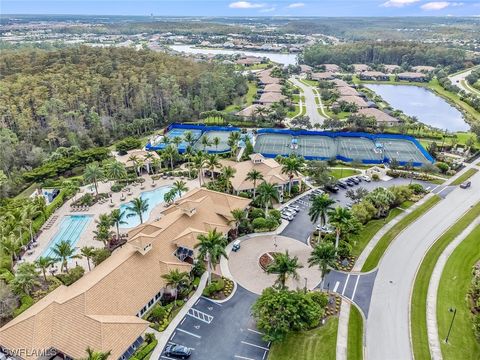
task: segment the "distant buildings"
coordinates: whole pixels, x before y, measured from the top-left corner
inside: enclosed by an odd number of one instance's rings
[[[359,74],[359,78],[362,80],[384,81],[388,81],[390,78],[388,74],[383,73],[379,71],[366,71]]]

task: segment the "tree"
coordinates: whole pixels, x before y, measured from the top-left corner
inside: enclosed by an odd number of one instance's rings
[[[335,208],[335,209],[328,212],[329,222],[335,227],[336,235],[335,245],[335,249],[338,249],[339,240],[343,228],[348,226],[350,221],[352,220],[352,214],[348,209],[340,207]]]
[[[258,186],[258,199],[260,202],[265,208],[265,216],[267,216],[268,212],[268,208],[272,205],[272,201],[275,200],[275,201],[279,201],[279,194],[278,190],[275,185],[267,183],[268,182],[264,182]]]
[[[169,204],[173,203],[177,194],[177,192],[176,190],[172,188],[171,190],[164,194],[164,202],[168,204]]]
[[[238,148],[238,144],[241,138],[241,136],[240,132],[236,131],[230,133],[228,138],[227,143],[230,148],[230,151],[233,157],[235,155]]]
[[[173,183],[172,190],[180,197],[181,197],[183,192],[187,192],[188,191],[188,187],[186,186],[186,182],[181,180],[178,180]]]
[[[90,261],[93,257],[95,254],[95,248],[90,246],[85,246],[80,249],[80,252],[81,256],[86,258],[89,271],[91,271],[91,265]]]
[[[105,352],[94,351],[94,350],[89,347],[86,349],[87,355],[87,357],[81,360],[107,360],[110,355],[111,355],[111,351]]]
[[[235,209],[231,211],[232,218],[234,219],[230,220],[235,223],[235,227],[236,233],[235,237],[238,236],[238,228],[242,222],[246,220],[247,218],[247,212],[242,209]]]
[[[193,146],[196,140],[194,136],[193,135],[192,131],[186,131],[183,135],[184,141],[191,146]]]
[[[287,249],[284,253],[277,253],[273,255],[273,262],[266,268],[266,272],[270,274],[278,274],[278,279],[277,277],[276,284],[281,288],[285,288],[288,277],[292,277],[294,279],[298,279],[298,275],[297,270],[303,267],[298,261],[298,256],[290,257]]]
[[[194,166],[198,173],[199,183],[200,186],[202,186],[202,184],[203,170],[206,165],[206,159],[204,153],[200,152],[199,151],[193,159],[194,165]]]
[[[0,241],[0,250],[5,254],[10,257],[11,265],[12,268],[17,255],[21,248],[21,245],[19,241],[12,232],[7,236],[2,236],[1,240]]]
[[[50,257],[40,256],[35,262],[36,266],[41,270],[44,278],[44,281],[47,282],[47,278],[46,273],[47,269],[54,263],[54,259]]]
[[[136,198],[131,201],[131,205],[127,207],[127,210],[132,212],[128,214],[127,213],[127,217],[131,217],[136,215],[140,218],[140,223],[143,224],[143,213],[147,211],[149,207],[148,201],[140,197]]]
[[[14,314],[14,310],[18,307],[17,300],[16,296],[11,292],[11,287],[7,285],[4,281],[0,281],[0,320],[4,321],[11,318]]]
[[[18,267],[15,273],[15,278],[9,283],[13,291],[18,294],[24,294],[30,296],[32,291],[35,286],[39,285],[35,264],[31,263],[21,263]]]
[[[33,239],[33,220],[38,216],[42,214],[42,211],[35,206],[36,205],[32,203],[28,203],[27,205],[22,208],[21,215],[21,220],[22,222],[27,224],[28,226],[29,231],[30,235],[30,241],[34,240]]]
[[[121,224],[126,224],[127,222],[123,220],[124,216],[125,216],[125,212],[119,209],[114,209],[110,214],[109,218],[110,216],[111,223],[113,223],[115,225],[117,234],[117,238],[120,238],[120,232],[119,228]]]
[[[97,162],[93,162],[93,163],[87,165],[83,176],[85,181],[88,183],[93,183],[95,187],[96,194],[98,195],[98,182],[102,180],[104,177],[104,173],[102,169]]]
[[[203,135],[200,141],[200,142],[203,147],[203,151],[205,152],[207,147],[209,147],[211,144],[211,142],[208,136],[207,135]]]
[[[336,202],[326,194],[321,194],[323,195],[315,196],[310,207],[309,212],[310,220],[315,223],[317,222],[320,217],[320,222],[321,226],[325,226],[326,222],[327,213],[333,209],[332,205]]]
[[[215,267],[219,262],[222,256],[228,259],[228,257],[225,251],[225,247],[227,243],[227,240],[223,234],[219,232],[215,229],[208,231],[208,234],[201,234],[197,236],[198,243],[193,247],[198,248],[199,256],[207,261],[208,280],[208,284],[211,284],[211,273]]]
[[[264,341],[278,342],[283,340],[288,333],[307,330],[312,328],[318,326],[324,311],[321,305],[313,300],[311,295],[297,290],[293,291],[286,289],[277,289],[269,287],[265,289],[252,306],[252,314],[258,327],[264,334]]]
[[[220,138],[218,137],[214,137],[212,141],[212,143],[215,147],[215,150],[218,151],[218,147],[220,143]]]
[[[246,180],[252,181],[253,183],[253,197],[254,201],[256,197],[256,189],[257,181],[262,180],[264,179],[263,174],[257,170],[255,169],[253,169],[247,173]]]
[[[322,282],[328,272],[328,268],[334,266],[336,259],[336,250],[333,244],[323,242],[315,246],[308,260],[309,267],[315,266],[315,265],[319,267],[322,273]]]
[[[170,166],[173,171],[174,168],[174,158],[178,155],[178,151],[176,147],[172,145],[168,145],[163,151],[163,155],[170,160]]]
[[[73,258],[78,258],[78,256],[74,255],[75,251],[75,247],[72,247],[71,243],[65,240],[61,240],[59,243],[55,244],[55,245],[52,249],[52,251],[55,256],[55,260],[57,261],[61,261],[61,266],[62,272],[64,269],[67,274],[68,272],[68,259]]]
[[[221,165],[218,158],[218,155],[214,154],[208,154],[206,158],[206,166],[209,171],[210,171],[212,180],[214,179],[214,175],[215,169],[220,168],[221,168]]]
[[[299,173],[303,166],[303,159],[300,158],[296,156],[290,156],[284,160],[282,164],[282,173],[287,174],[289,178],[289,195],[291,195],[291,190],[293,179],[294,176],[298,176]]]
[[[165,274],[162,275],[162,278],[166,280],[166,285],[171,287],[175,289],[175,307],[176,305],[176,301],[178,296],[178,292],[180,287],[185,285],[189,283],[190,278],[188,273],[186,272],[181,272],[177,269],[174,269],[169,271],[169,273]]]
[[[118,180],[123,179],[127,177],[127,173],[124,165],[121,163],[117,161],[111,161],[106,164],[105,168],[107,177],[114,180]]]
[[[236,170],[232,167],[230,166],[226,166],[221,168],[221,178],[225,183],[226,192],[229,193],[230,193],[230,189],[232,188],[231,181],[231,180],[235,175]]]
[[[347,190],[346,194],[346,198],[347,197],[353,201],[354,203],[358,203],[360,201],[369,194],[368,190],[363,187],[360,187],[356,189],[351,189]]]

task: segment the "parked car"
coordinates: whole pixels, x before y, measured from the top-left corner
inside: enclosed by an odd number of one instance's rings
[[[466,189],[470,187],[471,185],[471,181],[467,181],[463,182],[460,186],[462,189]]]
[[[345,182],[348,186],[352,187],[356,184],[350,179],[347,179]]]
[[[329,234],[334,232],[334,228],[330,225],[327,224],[327,225],[320,226],[320,224],[317,224],[316,229],[316,230],[321,232],[324,233]]]
[[[339,190],[338,186],[334,185],[328,185],[324,187],[326,188],[325,189],[330,192],[335,193],[339,191]]]
[[[341,180],[340,179],[337,183],[337,186],[342,187],[340,188],[346,189],[348,185],[347,184],[347,183]]]
[[[349,180],[354,182],[355,184],[359,184],[360,183],[360,179],[359,181],[356,177],[351,177],[353,178],[349,178]]]
[[[362,175],[361,177],[364,181],[369,182],[371,181],[371,178],[370,177],[366,175]]]
[[[300,211],[300,207],[297,205],[291,204],[286,207],[294,210],[298,213]]]
[[[291,221],[295,218],[294,217],[293,215],[290,215],[282,213],[281,218],[286,220]]]
[[[291,215],[294,216],[296,215],[296,211],[292,210],[294,209],[289,209],[283,208],[285,209],[282,209],[281,213],[287,215],[287,216]]]
[[[177,358],[182,359],[186,359],[190,357],[192,353],[192,349],[189,348],[185,346],[176,344],[170,344],[166,346],[164,353],[165,356]]]
[[[362,177],[360,176],[355,176],[355,180],[356,179],[360,182],[362,182]]]

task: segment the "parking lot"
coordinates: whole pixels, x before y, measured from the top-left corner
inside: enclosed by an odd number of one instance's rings
[[[198,300],[181,321],[169,339],[169,343],[180,344],[193,349],[192,354],[189,359],[198,360],[216,360],[233,359],[256,360],[265,360],[268,355],[270,344],[262,340],[262,334],[256,329],[253,319],[250,314],[250,309],[257,296],[238,285],[236,292],[230,300],[220,304],[203,297]],[[160,359],[168,360],[173,359],[162,353]]]

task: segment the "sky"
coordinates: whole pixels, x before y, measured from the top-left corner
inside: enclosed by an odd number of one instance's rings
[[[50,0],[46,1],[38,0],[0,0],[0,14],[65,14],[88,15],[142,15],[169,16],[340,16],[480,16],[480,0],[437,1],[423,0],[296,0],[287,1],[263,0],[241,1],[210,0],[206,1],[194,0],[152,0],[148,1],[112,0]]]

